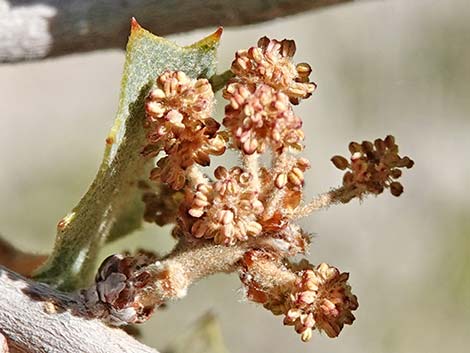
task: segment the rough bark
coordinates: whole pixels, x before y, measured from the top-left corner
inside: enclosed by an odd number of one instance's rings
[[[5,337],[11,352],[44,353],[75,353],[79,352],[96,353],[159,353],[156,351],[140,343],[120,329],[108,327],[98,320],[90,318],[79,299],[71,295],[59,292],[47,286],[24,278],[0,266],[0,337]],[[0,338],[0,347],[3,342]]]
[[[180,0],[125,0],[121,1],[109,0],[98,1],[90,0],[0,0],[0,62],[18,62],[28,60],[35,60],[74,53],[113,48],[124,48],[129,30],[129,19],[135,16],[144,27],[161,36],[211,26],[236,26],[259,22],[353,0]]]

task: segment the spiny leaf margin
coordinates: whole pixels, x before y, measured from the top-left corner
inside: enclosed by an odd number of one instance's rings
[[[194,78],[204,77],[208,78],[215,74],[217,49],[222,32],[222,28],[205,38],[189,46],[182,47],[166,39],[154,35],[140,26],[134,18],[131,22],[131,31],[126,50],[126,58],[121,85],[121,90],[117,114],[114,124],[107,138],[103,160],[93,183],[75,208],[59,222],[54,248],[46,263],[36,272],[35,279],[55,286],[63,290],[74,290],[87,285],[93,275],[99,250],[112,231],[114,238],[120,237],[139,227],[138,222],[129,227],[124,227],[124,233],[112,226],[122,224],[119,219],[136,219],[135,215],[123,214],[122,209],[140,213],[141,208],[124,207],[130,203],[135,203],[141,197],[136,182],[147,177],[147,165],[152,161],[141,156],[140,152],[145,144],[145,134],[143,123],[145,118],[144,105],[145,97],[155,78],[166,70],[179,70]]]

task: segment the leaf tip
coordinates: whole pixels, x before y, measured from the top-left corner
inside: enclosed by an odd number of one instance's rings
[[[223,27],[221,26],[219,27],[218,27],[216,31],[204,38],[190,46],[191,47],[214,47],[218,46],[221,37],[223,32]]]
[[[211,38],[215,41],[219,41],[222,35],[223,31],[223,27],[221,26],[219,26],[215,32],[211,35],[208,37],[213,37]]]
[[[131,20],[131,32],[137,31],[138,30],[142,28],[135,18],[136,17],[132,17]]]

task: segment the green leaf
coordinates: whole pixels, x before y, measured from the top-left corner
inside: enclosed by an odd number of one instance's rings
[[[195,323],[191,329],[185,331],[174,339],[173,341],[165,351],[167,353],[229,353],[225,346],[218,320],[211,313],[207,313]]]
[[[199,77],[211,77],[216,71],[216,53],[222,31],[221,27],[213,34],[190,46],[182,47],[172,42],[154,35],[142,28],[135,19],[132,19],[130,36],[128,41],[117,116],[114,124],[106,140],[106,146],[103,159],[96,177],[89,189],[77,205],[59,224],[53,252],[46,263],[37,272],[35,279],[56,286],[63,290],[73,290],[87,285],[94,273],[98,251],[113,229],[113,238],[120,237],[128,231],[138,228],[140,224],[135,213],[143,208],[125,206],[139,201],[138,179],[147,179],[147,166],[151,161],[142,157],[140,153],[145,143],[145,134],[143,123],[145,118],[144,105],[145,96],[156,77],[166,70],[179,70],[194,78]]]

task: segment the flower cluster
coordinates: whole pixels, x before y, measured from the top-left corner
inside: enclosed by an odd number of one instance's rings
[[[352,324],[358,304],[347,281],[350,275],[324,263],[314,267],[304,260],[294,265],[289,258],[308,253],[311,236],[296,223],[297,219],[339,201],[344,202],[370,194],[381,194],[386,187],[397,197],[403,192],[403,186],[395,180],[401,176],[401,167],[411,168],[413,163],[409,157],[400,157],[393,137],[350,144],[351,160],[338,156],[331,158],[335,166],[346,171],[342,186],[320,195],[308,204],[303,201],[304,175],[311,163],[297,154],[303,149],[302,120],[295,114],[293,106],[311,95],[316,86],[308,80],[311,70],[308,64],[292,64],[296,44],[290,40],[271,40],[265,37],[258,42],[258,46],[237,52],[231,68],[233,74],[223,90],[223,96],[228,102],[223,120],[224,131],[212,117],[213,93],[209,82],[204,79],[191,79],[181,72],[166,72],[159,76],[146,101],[147,146],[142,153],[154,156],[162,149],[165,153],[151,173],[151,179],[162,184],[145,189],[144,200],[146,206],[145,219],[159,224],[176,223],[172,233],[179,242],[174,252],[153,267],[153,284],[144,293],[157,292],[164,298],[181,298],[192,281],[213,273],[238,270],[248,299],[261,304],[274,314],[284,316],[284,324],[294,326],[303,341],[309,341],[314,330],[325,332],[330,337],[338,336],[344,325]],[[125,274],[106,271],[99,278],[97,287],[101,302],[120,308],[121,295],[129,302],[127,282],[134,286],[139,284]],[[223,154],[227,147],[237,150],[241,164],[230,169],[219,165],[211,178],[200,167],[209,165],[210,156]],[[141,309],[132,304],[131,320],[139,320]],[[112,315],[122,317],[128,313],[120,311]],[[204,254],[198,259],[191,258],[194,253]],[[107,290],[109,282],[118,292]]]
[[[408,157],[400,157],[398,154],[398,147],[393,136],[389,135],[384,139],[376,139],[373,143],[369,141],[364,141],[360,144],[356,142],[351,142],[349,148],[351,155],[350,163],[345,157],[335,155],[332,159],[333,164],[342,171],[348,169],[343,178],[343,186],[347,191],[348,197],[343,201],[347,202],[355,197],[360,197],[366,193],[379,194],[383,192],[385,188],[389,188],[393,196],[400,196],[403,191],[403,185],[396,181],[402,174],[401,168],[411,168],[415,163]]]
[[[258,86],[239,82],[233,82],[227,86],[223,93],[224,98],[228,99],[230,103],[226,107],[223,123],[230,131],[234,139],[235,146],[247,154],[262,153],[266,150],[266,144],[274,151],[281,153],[285,148],[290,147],[300,150],[302,147],[301,143],[304,136],[301,129],[302,123],[301,119],[294,114],[287,95],[274,89],[267,85],[262,84]]]
[[[168,184],[174,189],[182,189],[186,182],[186,169],[196,163],[205,167],[210,161],[210,155],[221,155],[225,150],[225,138],[218,132],[220,124],[210,117],[214,100],[211,86],[206,79],[191,79],[184,73],[180,71],[168,71],[157,77],[156,86],[148,94],[145,107],[146,111],[147,145],[143,152],[151,153],[159,149],[154,146],[162,147],[167,156],[159,160],[157,166],[151,173],[151,179],[158,180]]]
[[[347,281],[349,277],[349,273],[342,273],[336,268],[323,263],[312,269],[306,269],[297,273],[297,279],[292,283],[292,287],[288,296],[284,304],[284,324],[294,326],[296,331],[300,334],[303,341],[309,341],[312,335],[312,330],[317,329],[324,332],[330,337],[337,337],[345,324],[351,325],[355,319],[352,312],[358,308],[358,304],[356,296],[351,293],[351,289]]]
[[[258,46],[243,50],[238,51],[232,65],[232,72],[242,80],[249,83],[269,85],[277,91],[287,95],[293,104],[297,104],[301,99],[309,97],[315,89],[316,85],[308,80],[311,72],[310,66],[304,62],[296,66],[292,63],[292,59],[296,51],[295,41],[285,39],[281,41],[273,40],[263,36],[258,42]]]
[[[275,315],[284,315],[284,325],[294,326],[296,332],[300,334],[302,341],[310,341],[314,329],[325,332],[329,337],[337,337],[345,324],[352,324],[356,317],[351,313],[359,307],[356,296],[351,293],[351,289],[347,281],[349,277],[349,273],[342,273],[336,268],[323,263],[314,267],[305,259],[297,263],[291,263],[283,264],[275,254],[265,251],[253,250],[246,253],[241,262],[240,277],[246,289],[246,296],[253,301],[261,304]],[[274,286],[269,282],[276,282]]]
[[[218,167],[214,173],[216,181],[201,183],[197,185],[194,191],[189,189],[185,203],[188,211],[181,216],[191,235],[197,238],[213,239],[216,244],[232,245],[238,241],[244,241],[261,233],[262,228],[257,219],[264,209],[263,204],[258,200],[256,191],[250,190],[250,180],[254,177],[239,167],[235,167],[229,170],[223,167]]]
[[[228,84],[224,90],[223,95],[229,102],[225,109],[225,116],[223,123],[230,131],[234,146],[242,150],[244,154],[263,153],[268,146],[274,153],[282,154],[288,147],[301,151],[304,134],[301,129],[302,121],[294,112],[290,103],[298,104],[301,99],[309,97],[315,88],[314,84],[308,82],[311,70],[309,64],[299,64],[296,68],[292,62],[292,58],[295,52],[295,43],[290,40],[276,41],[265,37],[259,40],[258,47],[238,51],[232,65],[232,71],[235,76]]]

